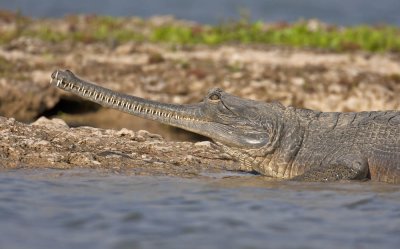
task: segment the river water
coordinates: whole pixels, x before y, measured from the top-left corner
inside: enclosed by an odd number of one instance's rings
[[[62,0],[0,0],[0,7],[12,10],[19,10],[25,15],[37,17],[60,17],[68,14],[85,13],[92,13],[116,16],[134,16],[146,17],[157,15],[174,15],[178,17],[203,23],[217,23],[223,20],[237,18],[240,10],[246,9],[254,20],[273,21],[296,21],[302,18],[317,18],[326,22],[339,24],[350,25],[365,23],[372,24],[386,23],[400,25],[400,0],[394,0],[343,0],[339,1],[327,0],[203,0],[199,1],[181,0],[148,0],[144,1],[134,0],[92,0],[84,1]]]
[[[210,175],[206,178],[187,179],[168,177],[146,177],[103,174],[86,171],[36,170],[1,172],[0,180],[0,248],[9,249],[23,249],[70,248],[81,249],[121,248],[324,248],[397,248],[400,244],[400,186],[367,182],[339,183],[322,184],[318,183],[301,183],[269,181],[265,177],[249,175]]]

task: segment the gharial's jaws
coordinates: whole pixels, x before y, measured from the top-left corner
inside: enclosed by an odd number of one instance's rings
[[[161,103],[123,94],[118,93],[86,81],[82,80],[77,77],[69,70],[61,71],[63,70],[57,70],[52,73],[50,83],[61,89],[72,92],[80,96],[106,106],[115,108],[138,115],[142,114],[146,114],[171,118],[193,120],[195,120],[195,117],[189,113],[184,113],[181,106]]]

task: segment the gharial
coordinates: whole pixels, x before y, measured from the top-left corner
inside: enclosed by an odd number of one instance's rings
[[[344,112],[323,112],[284,106],[279,103],[267,103],[250,100],[231,95],[217,88],[210,90],[201,103],[181,105],[161,103],[115,92],[78,78],[69,70],[55,70],[51,76],[51,84],[91,101],[141,117],[177,127],[209,137],[226,152],[240,163],[240,169],[244,171],[255,171],[265,176],[306,181],[326,181],[360,179],[369,179],[392,183],[400,183],[400,111]]]

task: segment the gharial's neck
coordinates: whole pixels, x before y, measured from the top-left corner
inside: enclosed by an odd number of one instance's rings
[[[256,155],[252,162],[252,169],[263,174],[264,175],[279,178],[291,178],[294,172],[292,169],[293,164],[300,149],[303,143],[306,129],[300,117],[296,113],[294,108],[287,108],[281,113],[282,117],[276,126],[276,141],[263,156]]]

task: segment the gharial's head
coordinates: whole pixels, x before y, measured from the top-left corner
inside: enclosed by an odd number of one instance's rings
[[[266,103],[242,98],[229,94],[218,88],[215,88],[210,90],[202,102],[191,106],[198,108],[197,116],[201,117],[197,125],[195,125],[193,131],[209,137],[219,144],[222,145],[233,154],[239,154],[248,151],[253,151],[255,154],[257,151],[264,152],[272,150],[275,145],[283,127],[280,119],[282,119],[282,113],[286,108],[278,103]]]

